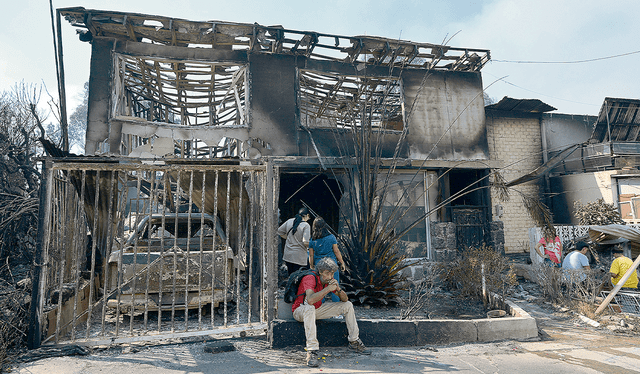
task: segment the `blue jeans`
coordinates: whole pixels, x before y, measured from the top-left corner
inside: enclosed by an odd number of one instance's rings
[[[561,264],[559,263],[557,264],[552,261],[549,258],[545,258],[544,260],[544,264],[549,266],[552,267],[561,267]]]

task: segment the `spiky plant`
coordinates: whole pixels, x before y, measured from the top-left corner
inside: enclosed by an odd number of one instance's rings
[[[345,257],[349,270],[341,279],[347,293],[355,303],[378,305],[397,304],[398,292],[407,286],[400,272],[410,265],[398,246],[400,239],[432,213],[454,199],[483,187],[476,188],[471,185],[442,202],[400,230],[397,226],[418,201],[405,194],[392,205],[390,211],[383,218],[383,207],[396,167],[401,160],[399,155],[404,145],[408,128],[404,126],[398,138],[388,168],[382,169],[383,140],[388,132],[384,124],[397,115],[388,107],[387,98],[399,95],[400,88],[392,85],[389,79],[385,85],[363,78],[353,97],[358,98],[348,102],[348,106],[358,109],[339,116],[340,125],[334,128],[335,139],[344,164],[339,167],[345,174],[345,190],[342,195],[348,206],[339,210],[344,224],[343,235],[338,236],[345,252]],[[420,95],[426,81],[432,73],[429,69],[424,75],[416,96]],[[413,180],[425,170],[419,167],[410,183],[415,188],[419,185]],[[411,118],[417,99],[409,107],[406,119]],[[372,124],[375,119],[383,125],[374,130]],[[445,133],[455,124],[462,111],[450,124]],[[433,145],[432,152],[444,136]],[[345,215],[344,210],[349,211],[349,216]]]
[[[492,171],[493,179],[491,186],[500,201],[508,201],[510,198],[510,193],[515,192],[519,194],[527,212],[537,226],[542,228],[543,234],[546,237],[555,237],[556,233],[551,212],[547,206],[541,202],[538,196],[528,195],[512,187],[525,182],[515,183],[513,181],[507,184],[499,170]]]
[[[342,281],[347,293],[354,302],[362,304],[381,305],[397,304],[398,300],[398,291],[404,288],[404,282],[400,272],[409,265],[397,246],[400,237],[395,229],[395,225],[382,221],[382,208],[385,195],[388,188],[391,174],[389,170],[386,174],[380,170],[381,162],[381,139],[384,134],[372,130],[370,113],[364,113],[361,126],[353,126],[352,133],[354,164],[348,168],[345,176],[347,180],[345,193],[351,215],[343,218],[346,230],[339,238],[345,251],[349,272],[345,274]]]

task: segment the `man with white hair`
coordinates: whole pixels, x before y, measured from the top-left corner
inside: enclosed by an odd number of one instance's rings
[[[304,323],[307,355],[306,360],[308,367],[318,367],[318,361],[317,356],[319,348],[319,343],[317,339],[316,320],[343,315],[348,331],[349,348],[361,354],[371,354],[359,338],[359,331],[352,303],[348,300],[348,296],[335,279],[334,274],[338,269],[338,265],[330,258],[322,258],[315,266],[316,274],[310,274],[303,277],[298,288],[297,297],[292,306],[293,316],[297,321]],[[322,301],[329,293],[334,293],[342,300],[338,302]]]

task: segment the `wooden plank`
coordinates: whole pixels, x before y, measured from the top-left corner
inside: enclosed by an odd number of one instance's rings
[[[146,43],[119,40],[115,42],[114,52],[141,57],[171,59],[182,61],[186,60],[197,61],[235,62],[244,64],[248,63],[247,51],[243,50],[225,50],[209,48],[193,48],[174,46],[169,46]]]

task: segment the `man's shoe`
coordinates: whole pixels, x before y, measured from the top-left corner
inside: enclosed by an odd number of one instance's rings
[[[361,354],[370,355],[371,351],[365,347],[361,340],[359,338],[358,340],[349,342],[349,349]]]
[[[306,362],[308,367],[317,367],[319,366],[318,359],[318,351],[316,350],[310,350],[312,351],[307,351]]]

